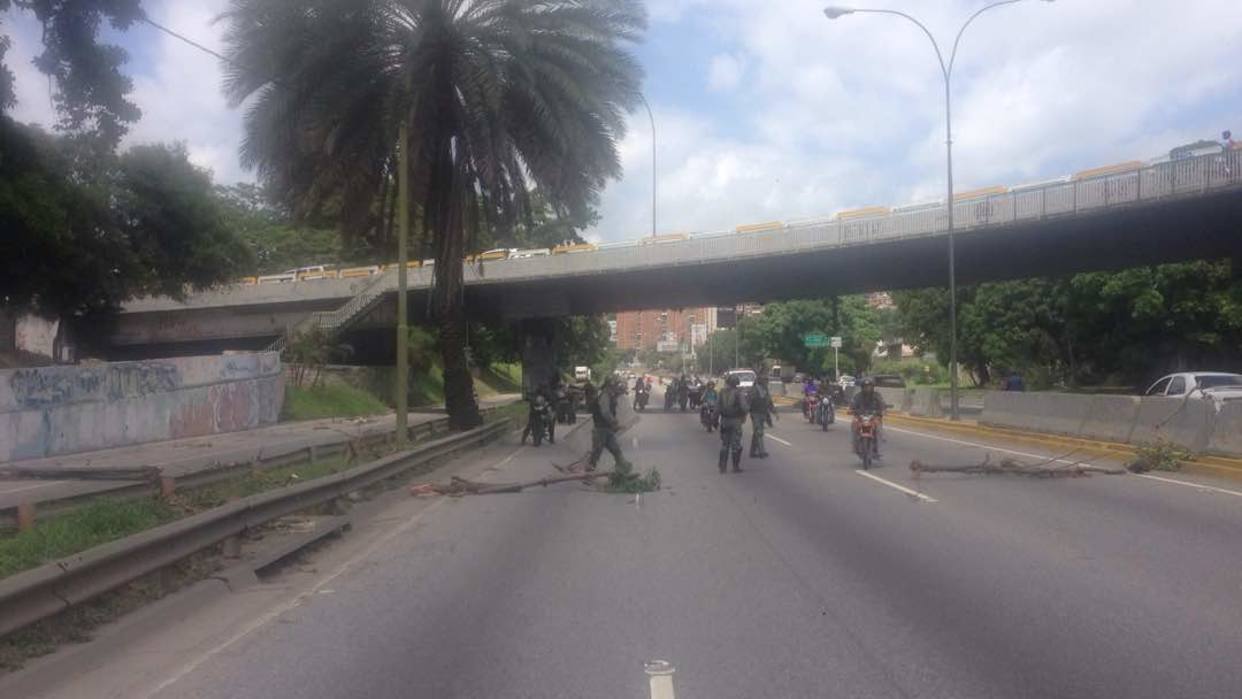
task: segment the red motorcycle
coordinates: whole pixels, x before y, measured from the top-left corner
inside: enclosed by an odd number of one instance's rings
[[[853,421],[854,447],[855,452],[863,462],[863,469],[868,470],[878,454],[878,435],[881,419],[878,415],[870,413],[855,414]]]
[[[819,404],[820,403],[818,393],[805,394],[802,403],[802,410],[805,418],[813,424],[816,422]]]

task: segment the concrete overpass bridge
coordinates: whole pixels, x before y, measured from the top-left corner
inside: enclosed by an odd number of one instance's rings
[[[465,264],[466,306],[473,318],[515,320],[649,308],[729,304],[944,285],[947,279],[946,216],[943,204],[854,211],[828,219],[753,227],[749,230],[674,236],[602,245],[587,252]],[[959,283],[969,283],[1074,273],[1194,259],[1233,257],[1242,269],[1242,149],[1152,165],[1132,163],[1036,185],[962,194],[954,205]],[[395,320],[396,269],[392,266],[371,277],[225,287],[195,294],[182,301],[158,297],[131,302],[101,337],[102,353],[120,358],[267,347],[291,329],[319,325],[359,336],[387,332]],[[434,268],[410,269],[411,308],[416,317],[424,307]]]

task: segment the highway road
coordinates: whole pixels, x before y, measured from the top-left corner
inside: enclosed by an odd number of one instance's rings
[[[429,501],[401,498],[373,524],[291,571],[124,643],[113,642],[116,657],[84,664],[45,696],[236,698],[557,697],[695,699],[822,697],[1152,697],[1239,697],[1242,689],[1242,488],[1223,483],[1207,488],[1130,475],[1067,479],[936,475],[914,480],[906,467],[913,458],[937,464],[978,462],[986,453],[1034,461],[1044,455],[1023,447],[985,449],[964,439],[889,427],[883,463],[868,476],[860,473],[841,422],[825,434],[788,411],[769,435],[770,459],[744,461],[744,474],[716,473],[717,437],[700,429],[695,414],[646,413],[621,441],[637,465],[660,468],[666,488],[643,496],[603,494],[572,483],[516,494]],[[553,447],[517,447],[514,437],[481,451],[466,468],[498,482],[546,474],[585,447],[588,429]],[[670,662],[672,679],[645,673],[645,662]]]

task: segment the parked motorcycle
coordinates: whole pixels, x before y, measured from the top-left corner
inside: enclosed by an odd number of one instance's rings
[[[880,421],[879,416],[869,413],[855,414],[853,422],[855,452],[862,461],[864,470],[869,469],[878,453],[878,445],[877,440]]]

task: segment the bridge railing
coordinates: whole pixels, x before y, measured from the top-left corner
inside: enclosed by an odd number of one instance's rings
[[[619,270],[675,266],[789,252],[856,245],[909,238],[942,235],[948,230],[945,207],[925,204],[870,217],[845,220],[838,218],[814,220],[753,232],[726,231],[691,234],[683,240],[642,240],[602,245],[598,250],[520,259],[465,263],[465,279],[468,283],[596,274]],[[1007,192],[954,202],[954,229],[970,230],[982,227],[1037,220],[1169,198],[1200,194],[1211,190],[1242,185],[1242,149],[1181,160],[1164,162],[1120,172],[1078,179],[1062,178],[1043,184],[1013,188]],[[351,318],[361,306],[368,304],[373,293],[395,289],[395,274],[386,273],[337,313],[335,318]],[[410,269],[410,287],[427,288],[434,281],[432,268]]]
[[[620,269],[673,266],[808,249],[846,246],[915,237],[945,234],[948,226],[944,207],[928,207],[910,211],[897,211],[868,218],[845,220],[832,219],[787,225],[783,228],[749,233],[714,233],[690,235],[688,239],[653,243],[612,244],[595,251],[528,259],[489,262],[481,274],[477,267],[467,265],[467,281],[476,281],[599,273]],[[954,229],[962,230],[1069,215],[1242,185],[1242,149],[1188,159],[1160,163],[1122,172],[1073,180],[1066,178],[1038,186],[1017,188],[1010,191],[954,203]]]

